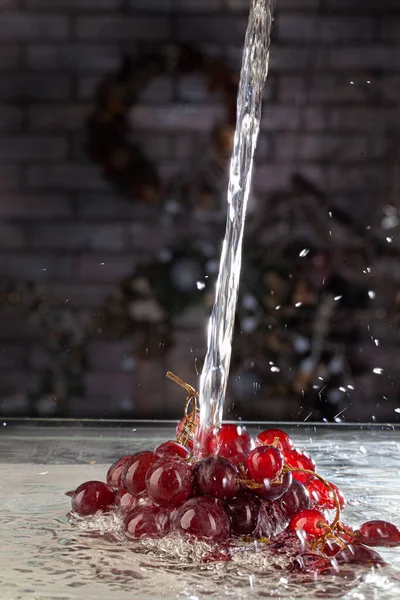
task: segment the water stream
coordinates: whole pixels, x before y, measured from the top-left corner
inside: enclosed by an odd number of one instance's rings
[[[242,243],[247,203],[249,197],[254,153],[260,126],[263,87],[267,76],[271,27],[275,0],[252,0],[245,40],[237,102],[237,117],[233,151],[230,167],[230,177],[228,191],[228,207],[225,238],[223,242],[215,300],[208,326],[208,347],[200,381],[200,432],[210,427],[219,427],[222,420],[224,401],[231,357],[231,346],[241,268]]]

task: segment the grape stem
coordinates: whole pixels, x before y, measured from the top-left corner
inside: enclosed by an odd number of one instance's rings
[[[300,468],[292,467],[285,465],[282,470],[282,472],[299,472],[311,475],[322,482],[332,493],[336,506],[336,512],[335,517],[330,526],[330,528],[332,531],[337,527],[340,522],[340,517],[341,513],[340,504],[337,494],[333,487],[332,487],[328,481],[314,471]]]

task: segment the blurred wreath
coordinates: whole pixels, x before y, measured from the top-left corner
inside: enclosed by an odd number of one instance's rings
[[[30,415],[51,416],[64,413],[71,400],[84,398],[85,394],[84,376],[87,367],[86,360],[86,348],[92,328],[85,316],[56,301],[45,287],[28,281],[18,283],[2,282],[0,294],[0,309],[10,314],[26,318],[40,334],[39,343],[36,347],[37,359],[35,369],[38,376],[35,384],[29,387],[27,394],[30,405]]]
[[[104,335],[109,338],[133,337],[133,353],[139,357],[152,357],[162,355],[173,345],[174,320],[182,315],[192,306],[207,303],[207,287],[205,281],[211,273],[215,273],[218,267],[215,248],[209,243],[187,240],[172,248],[161,250],[153,260],[139,264],[129,277],[123,279],[108,298],[104,307],[99,314],[99,327]]]
[[[208,92],[219,92],[222,96],[226,109],[225,121],[230,127],[232,134],[236,115],[237,77],[221,58],[209,58],[198,50],[189,46],[183,45],[174,47],[170,46],[163,47],[159,51],[143,52],[135,57],[124,57],[120,70],[115,74],[106,75],[97,88],[95,95],[95,106],[87,121],[87,150],[92,160],[102,166],[103,174],[116,186],[117,190],[128,198],[150,202],[159,201],[162,183],[155,163],[148,157],[135,139],[129,117],[132,108],[138,100],[140,93],[153,77],[171,71],[180,74],[199,72],[204,75]],[[224,152],[224,132],[217,130],[213,136],[213,144]]]

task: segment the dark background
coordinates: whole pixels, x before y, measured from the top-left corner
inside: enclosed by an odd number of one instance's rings
[[[140,53],[144,44],[192,42],[209,56],[222,55],[234,71],[239,69],[249,1],[237,0],[3,0],[0,7],[0,272],[5,292],[24,281],[39,283],[41,291],[52,297],[43,310],[69,309],[81,325],[91,321],[121,278],[131,273],[134,264],[170,243],[173,233],[155,207],[117,193],[85,151],[85,122],[93,107],[94,89],[107,72],[116,72],[124,54]],[[399,173],[400,7],[397,0],[278,0],[254,182],[256,214],[279,202],[297,172],[329,197],[329,202],[344,211],[363,231],[372,226],[383,241],[390,235],[396,247],[396,220],[389,234],[381,231],[382,220],[394,213],[400,201],[400,177]],[[165,355],[157,358],[132,357],[132,339],[107,340],[98,328],[86,343],[78,393],[65,395],[65,389],[40,387],[49,364],[57,371],[57,350],[45,348],[50,325],[42,326],[35,307],[21,312],[5,306],[0,312],[0,412],[4,415],[134,417],[178,416],[185,396],[164,376],[168,369],[196,385],[195,360],[200,365],[205,349],[205,312],[176,322],[174,347]],[[221,99],[207,92],[202,76],[171,73],[151,79],[132,110],[136,139],[155,162],[163,178],[169,178],[196,159],[196,149],[207,140],[221,110]],[[359,374],[352,399],[337,406],[346,420],[396,420],[399,360],[396,298],[400,271],[398,258],[381,255],[374,264],[370,289],[377,293],[375,304],[363,313],[358,348],[366,357],[367,367]],[[276,398],[264,396],[262,392],[240,398],[232,414],[262,419],[304,419],[302,394]],[[380,377],[372,371],[375,366],[385,370]],[[266,227],[265,244],[273,244]],[[337,230],[337,247],[344,242]],[[286,225],[284,211],[279,226]]]

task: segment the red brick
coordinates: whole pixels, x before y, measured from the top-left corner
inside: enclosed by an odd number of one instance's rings
[[[329,52],[329,66],[338,69],[362,69],[366,71],[369,69],[381,69],[384,71],[396,71],[399,66],[399,58],[400,46],[386,45],[380,45],[375,44],[368,46],[341,46],[337,48],[331,48]]]
[[[276,43],[271,45],[269,66],[272,73],[283,71],[295,71],[297,74],[299,70],[307,69],[310,59],[310,52],[308,48],[295,45],[286,46]],[[313,48],[313,64],[314,68],[320,65],[322,60],[322,49],[317,47],[318,48]]]
[[[61,188],[67,190],[105,190],[108,184],[101,175],[100,170],[96,166],[76,164],[69,164],[65,164],[44,166],[32,166],[28,168],[27,179],[28,185],[34,188],[42,187],[43,188]]]
[[[170,31],[170,23],[168,17],[112,17],[99,17],[95,16],[91,17],[85,17],[83,16],[78,18],[76,26],[76,36],[81,39],[122,40],[149,41],[154,41],[158,42],[169,39]]]
[[[362,190],[374,188],[385,190],[388,186],[388,182],[389,170],[388,166],[382,166],[375,163],[353,166],[343,166],[335,165],[328,168],[328,183],[332,191],[341,192],[349,192],[353,190]]]
[[[0,44],[0,68],[3,70],[14,69],[18,68],[20,52],[20,48],[15,44]]]
[[[68,36],[68,20],[67,16],[59,16],[39,15],[27,12],[2,10],[0,22],[0,35],[2,42],[10,40],[11,41],[39,39],[53,39],[57,40]]]
[[[178,0],[178,6],[180,13],[185,11],[190,12],[207,12],[207,13],[220,10],[223,6],[222,0]],[[243,4],[243,0],[227,0],[232,3],[234,2]],[[131,0],[131,2],[136,2],[140,1],[143,3],[148,1],[146,0]],[[234,7],[230,6],[230,8],[236,8]]]
[[[21,172],[19,167],[13,166],[0,166],[0,187],[2,195],[0,206],[0,213],[1,213],[4,195],[5,191],[18,189],[20,187],[21,179]]]
[[[77,261],[77,267],[74,274],[78,279],[83,280],[87,283],[91,282],[102,283],[114,283],[131,273],[135,265],[135,261],[131,254],[112,255],[108,254],[83,254]]]
[[[136,10],[155,11],[166,11],[168,12],[175,7],[177,0],[128,0],[128,6],[132,9]]]
[[[88,365],[90,370],[99,372],[103,371],[110,372],[131,372],[131,367],[135,364],[132,355],[133,344],[132,340],[123,340],[113,341],[95,340],[88,345],[87,354]]]
[[[2,76],[2,83],[0,87],[0,100],[18,101],[25,100],[64,100],[69,97],[71,83],[69,76],[50,73],[45,75],[28,73],[19,73],[14,75],[6,75]]]
[[[25,236],[23,228],[20,226],[3,223],[0,222],[0,248],[2,249],[6,248],[17,249],[22,248],[25,244]]]
[[[278,14],[276,21],[278,40],[285,42],[308,42],[310,39],[324,43],[331,43],[345,41],[367,40],[372,39],[374,32],[374,22],[372,18],[362,17],[349,18],[348,16],[338,17],[326,15],[321,15],[317,13],[308,15],[300,13],[290,13],[286,14]]]
[[[312,135],[309,133],[282,133],[276,141],[275,148],[276,156],[277,160],[285,160],[310,161],[314,160],[317,162],[325,161],[336,162],[359,162],[367,153],[367,138],[362,136],[329,135],[325,133],[321,135]]]
[[[367,133],[378,132],[382,132],[386,129],[394,127],[398,119],[398,112],[397,108],[377,107],[370,107],[363,105],[351,107],[343,107],[329,111],[329,125],[331,129],[339,129],[349,131],[362,131]]]
[[[26,4],[28,8],[37,9],[51,10],[52,12],[59,11],[63,12],[66,11],[99,11],[112,10],[120,8],[124,0],[57,0],[56,2],[53,0],[26,0]]]
[[[52,303],[58,305],[67,305],[72,308],[96,308],[102,306],[106,298],[116,287],[112,284],[87,284],[83,282],[77,283],[65,283],[49,284],[45,286],[52,298]]]
[[[81,132],[84,126],[87,117],[91,109],[90,105],[82,104],[70,104],[66,105],[50,104],[51,105],[30,106],[28,114],[30,129],[37,131],[50,131],[54,132],[63,131],[77,131]],[[1,122],[1,108],[0,110],[0,124]]]
[[[27,50],[27,63],[30,68],[41,70],[45,69],[62,70],[83,71],[87,70],[104,72],[110,70],[114,70],[118,68],[121,62],[121,55],[119,49],[112,45],[95,45],[72,43],[52,45],[43,45],[45,44],[31,45]]]
[[[11,106],[0,106],[0,131],[4,131],[6,132],[14,130],[20,128],[23,122],[23,112],[21,109]]]
[[[59,218],[72,217],[72,212],[67,198],[61,195],[50,195],[42,194],[38,195],[24,194],[12,194],[3,192],[1,197],[0,208],[0,218],[5,219],[28,219]],[[2,184],[0,175],[0,186]]]
[[[108,221],[118,215],[118,218],[141,221],[154,222],[157,218],[159,214],[159,207],[150,205],[145,203],[134,202],[111,193],[107,194],[94,194],[79,194],[77,197],[77,213],[79,218],[87,220],[92,219],[97,221],[106,220]]]
[[[61,281],[71,277],[73,264],[71,258],[48,254],[27,252],[23,253],[9,253],[5,254],[0,254],[0,271],[3,277],[14,280],[18,279],[36,281],[40,282],[52,279]]]
[[[11,136],[1,136],[0,153],[0,161],[4,162],[13,161],[29,161],[33,162],[37,161],[48,160],[53,161],[65,158],[67,151],[67,141],[65,138],[53,136],[52,137],[17,135]]]
[[[43,249],[50,248],[68,251],[73,251],[89,249],[99,250],[114,251],[122,250],[125,246],[125,239],[126,233],[125,226],[120,224],[85,224],[72,222],[67,224],[58,222],[50,223],[40,224],[31,226],[30,231],[30,236],[33,248],[39,248]]]
[[[172,105],[160,107],[139,105],[134,107],[131,117],[133,126],[138,130],[161,130],[165,133],[183,131],[204,132],[210,131],[213,126],[224,114],[224,107],[220,105],[212,105],[194,106],[182,104],[170,104]]]
[[[398,0],[385,0],[382,2],[376,2],[376,0],[365,0],[361,3],[357,0],[325,0],[325,7],[327,10],[338,11],[344,11],[353,14],[359,12],[373,11],[378,13],[381,12],[385,13],[391,9],[398,9]]]
[[[86,391],[88,395],[97,396],[106,396],[115,399],[132,395],[135,385],[133,374],[101,372],[86,373],[85,380]]]
[[[222,45],[235,43],[242,45],[244,40],[247,22],[247,18],[237,15],[209,16],[178,16],[176,24],[178,40],[181,42],[196,43],[217,43]]]
[[[25,363],[26,349],[24,345],[18,345],[14,344],[10,344],[2,345],[0,349],[0,372],[8,372],[18,370],[23,370],[24,364]]]

